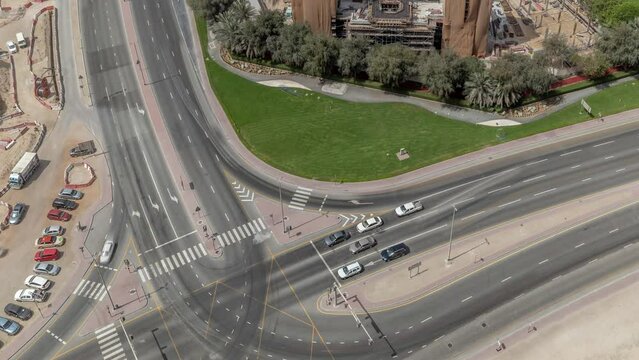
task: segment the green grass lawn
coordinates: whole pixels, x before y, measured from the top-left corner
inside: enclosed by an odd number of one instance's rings
[[[210,83],[243,142],[252,152],[266,162],[284,171],[307,178],[329,181],[356,182],[390,177],[504,141],[516,139],[589,119],[577,103],[532,124],[500,129],[475,125],[448,119],[412,105],[395,103],[366,104],[348,102],[319,94],[296,89],[282,89],[266,87],[252,82],[225,70],[209,58],[206,62]],[[638,82],[634,81],[597,93],[587,99],[595,114],[599,112],[605,115],[639,107]],[[410,159],[400,162],[394,155],[402,146],[410,152]],[[206,27],[203,21],[198,21],[198,30],[206,54]]]

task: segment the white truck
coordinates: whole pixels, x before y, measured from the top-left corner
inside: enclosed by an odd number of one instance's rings
[[[9,186],[15,189],[19,189],[23,187],[31,176],[32,176],[39,164],[39,159],[36,153],[30,152],[25,152],[25,153],[12,170],[9,179]]]

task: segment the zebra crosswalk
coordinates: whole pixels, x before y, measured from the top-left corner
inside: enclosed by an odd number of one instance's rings
[[[106,292],[104,285],[101,283],[88,280],[82,279],[73,292],[74,295],[80,296],[91,299],[102,301],[105,296],[107,292],[111,287],[110,285],[106,287]]]
[[[258,220],[253,220],[247,223],[232,229],[223,233],[217,237],[221,246],[225,247],[242,240],[250,236],[255,235],[260,232],[267,229],[266,225],[264,223],[261,218],[256,219]]]
[[[298,210],[303,211],[306,205],[313,190],[306,188],[298,186],[288,206],[290,208]]]
[[[125,360],[126,356],[117,329],[113,323],[112,323],[102,328],[94,331],[97,339],[101,354],[104,360]]]
[[[137,271],[143,283],[162,274],[170,272],[204,256],[208,255],[208,252],[201,242],[196,245],[188,248],[177,252],[177,253],[167,256],[145,267],[144,267]]]

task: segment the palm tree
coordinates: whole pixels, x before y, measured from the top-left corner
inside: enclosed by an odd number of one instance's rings
[[[243,22],[252,18],[257,14],[254,8],[250,4],[248,0],[235,0],[229,9],[230,13],[231,11],[234,17],[235,16],[238,21]]]
[[[240,40],[241,23],[234,15],[229,12],[225,12],[216,16],[216,21],[212,28],[216,38],[223,47],[236,54],[245,51]]]
[[[486,71],[479,71],[477,72],[473,72],[470,77],[465,83],[464,93],[467,100],[470,104],[478,106],[481,109],[492,106],[495,89],[495,82]]]
[[[494,88],[493,95],[493,101],[494,105],[504,108],[509,107],[513,105],[519,100],[520,94],[515,88],[512,82],[504,81],[497,81]]]

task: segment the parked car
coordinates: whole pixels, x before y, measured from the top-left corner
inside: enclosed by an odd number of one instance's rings
[[[51,286],[52,285],[51,281],[43,277],[36,275],[30,275],[25,279],[24,284],[29,287],[42,290],[48,290]]]
[[[28,320],[32,317],[33,313],[31,310],[19,305],[11,303],[10,303],[5,306],[4,311],[7,315],[24,320]]]
[[[371,236],[367,236],[352,243],[349,247],[349,249],[352,254],[356,254],[366,250],[375,246],[377,243],[376,239]]]
[[[34,265],[33,272],[37,274],[44,274],[54,276],[58,275],[61,269],[61,267],[57,265],[50,263],[39,262]]]
[[[15,335],[20,331],[21,327],[18,323],[12,320],[8,319],[4,317],[0,317],[0,330],[6,333],[11,336]]]
[[[381,226],[383,225],[383,220],[379,217],[373,217],[367,219],[360,223],[356,226],[357,231],[360,233],[366,232]]]
[[[18,49],[16,45],[13,41],[7,41],[6,44],[8,51],[11,54],[17,53]]]
[[[106,240],[100,253],[99,262],[99,263],[103,265],[107,265],[111,260],[114,250],[115,246],[115,242],[110,238]]]
[[[45,302],[48,297],[49,293],[41,290],[28,288],[29,289],[21,289],[16,292],[14,296],[14,300],[20,302]]]
[[[44,229],[42,233],[43,236],[56,236],[61,235],[63,234],[65,230],[62,226],[58,225],[51,225]]]
[[[83,192],[80,191],[75,189],[68,188],[64,188],[60,190],[58,195],[60,198],[76,200],[80,200],[83,196]]]
[[[59,247],[63,245],[64,245],[65,241],[64,237],[60,236],[56,236],[46,235],[39,238],[35,240],[35,246],[40,249],[44,248]]]
[[[358,262],[354,262],[354,263],[349,264],[342,267],[337,271],[338,275],[341,279],[346,279],[357,274],[362,273],[363,269],[362,265]]]
[[[386,262],[396,259],[405,255],[409,253],[409,248],[405,244],[401,243],[389,247],[385,249],[380,252],[381,258]]]
[[[49,249],[44,249],[36,252],[34,256],[34,261],[38,262],[49,261],[54,261],[59,259],[61,255],[61,254],[57,249],[53,248],[47,248]]]
[[[14,225],[17,224],[21,222],[24,216],[24,214],[26,210],[26,205],[22,203],[16,203],[11,212],[9,219],[9,223]]]
[[[68,213],[64,211],[56,209],[50,209],[47,215],[47,218],[51,220],[62,221],[69,221],[71,218],[71,214]]]
[[[402,205],[396,208],[395,210],[396,214],[400,217],[408,215],[418,211],[423,210],[423,206],[420,201],[414,201]]]
[[[53,202],[52,203],[52,207],[55,209],[60,209],[73,210],[77,208],[78,204],[74,201],[66,199],[59,198],[55,198]]]
[[[326,246],[331,247],[344,241],[350,238],[350,233],[347,231],[342,230],[334,233],[324,238],[323,240]]]

